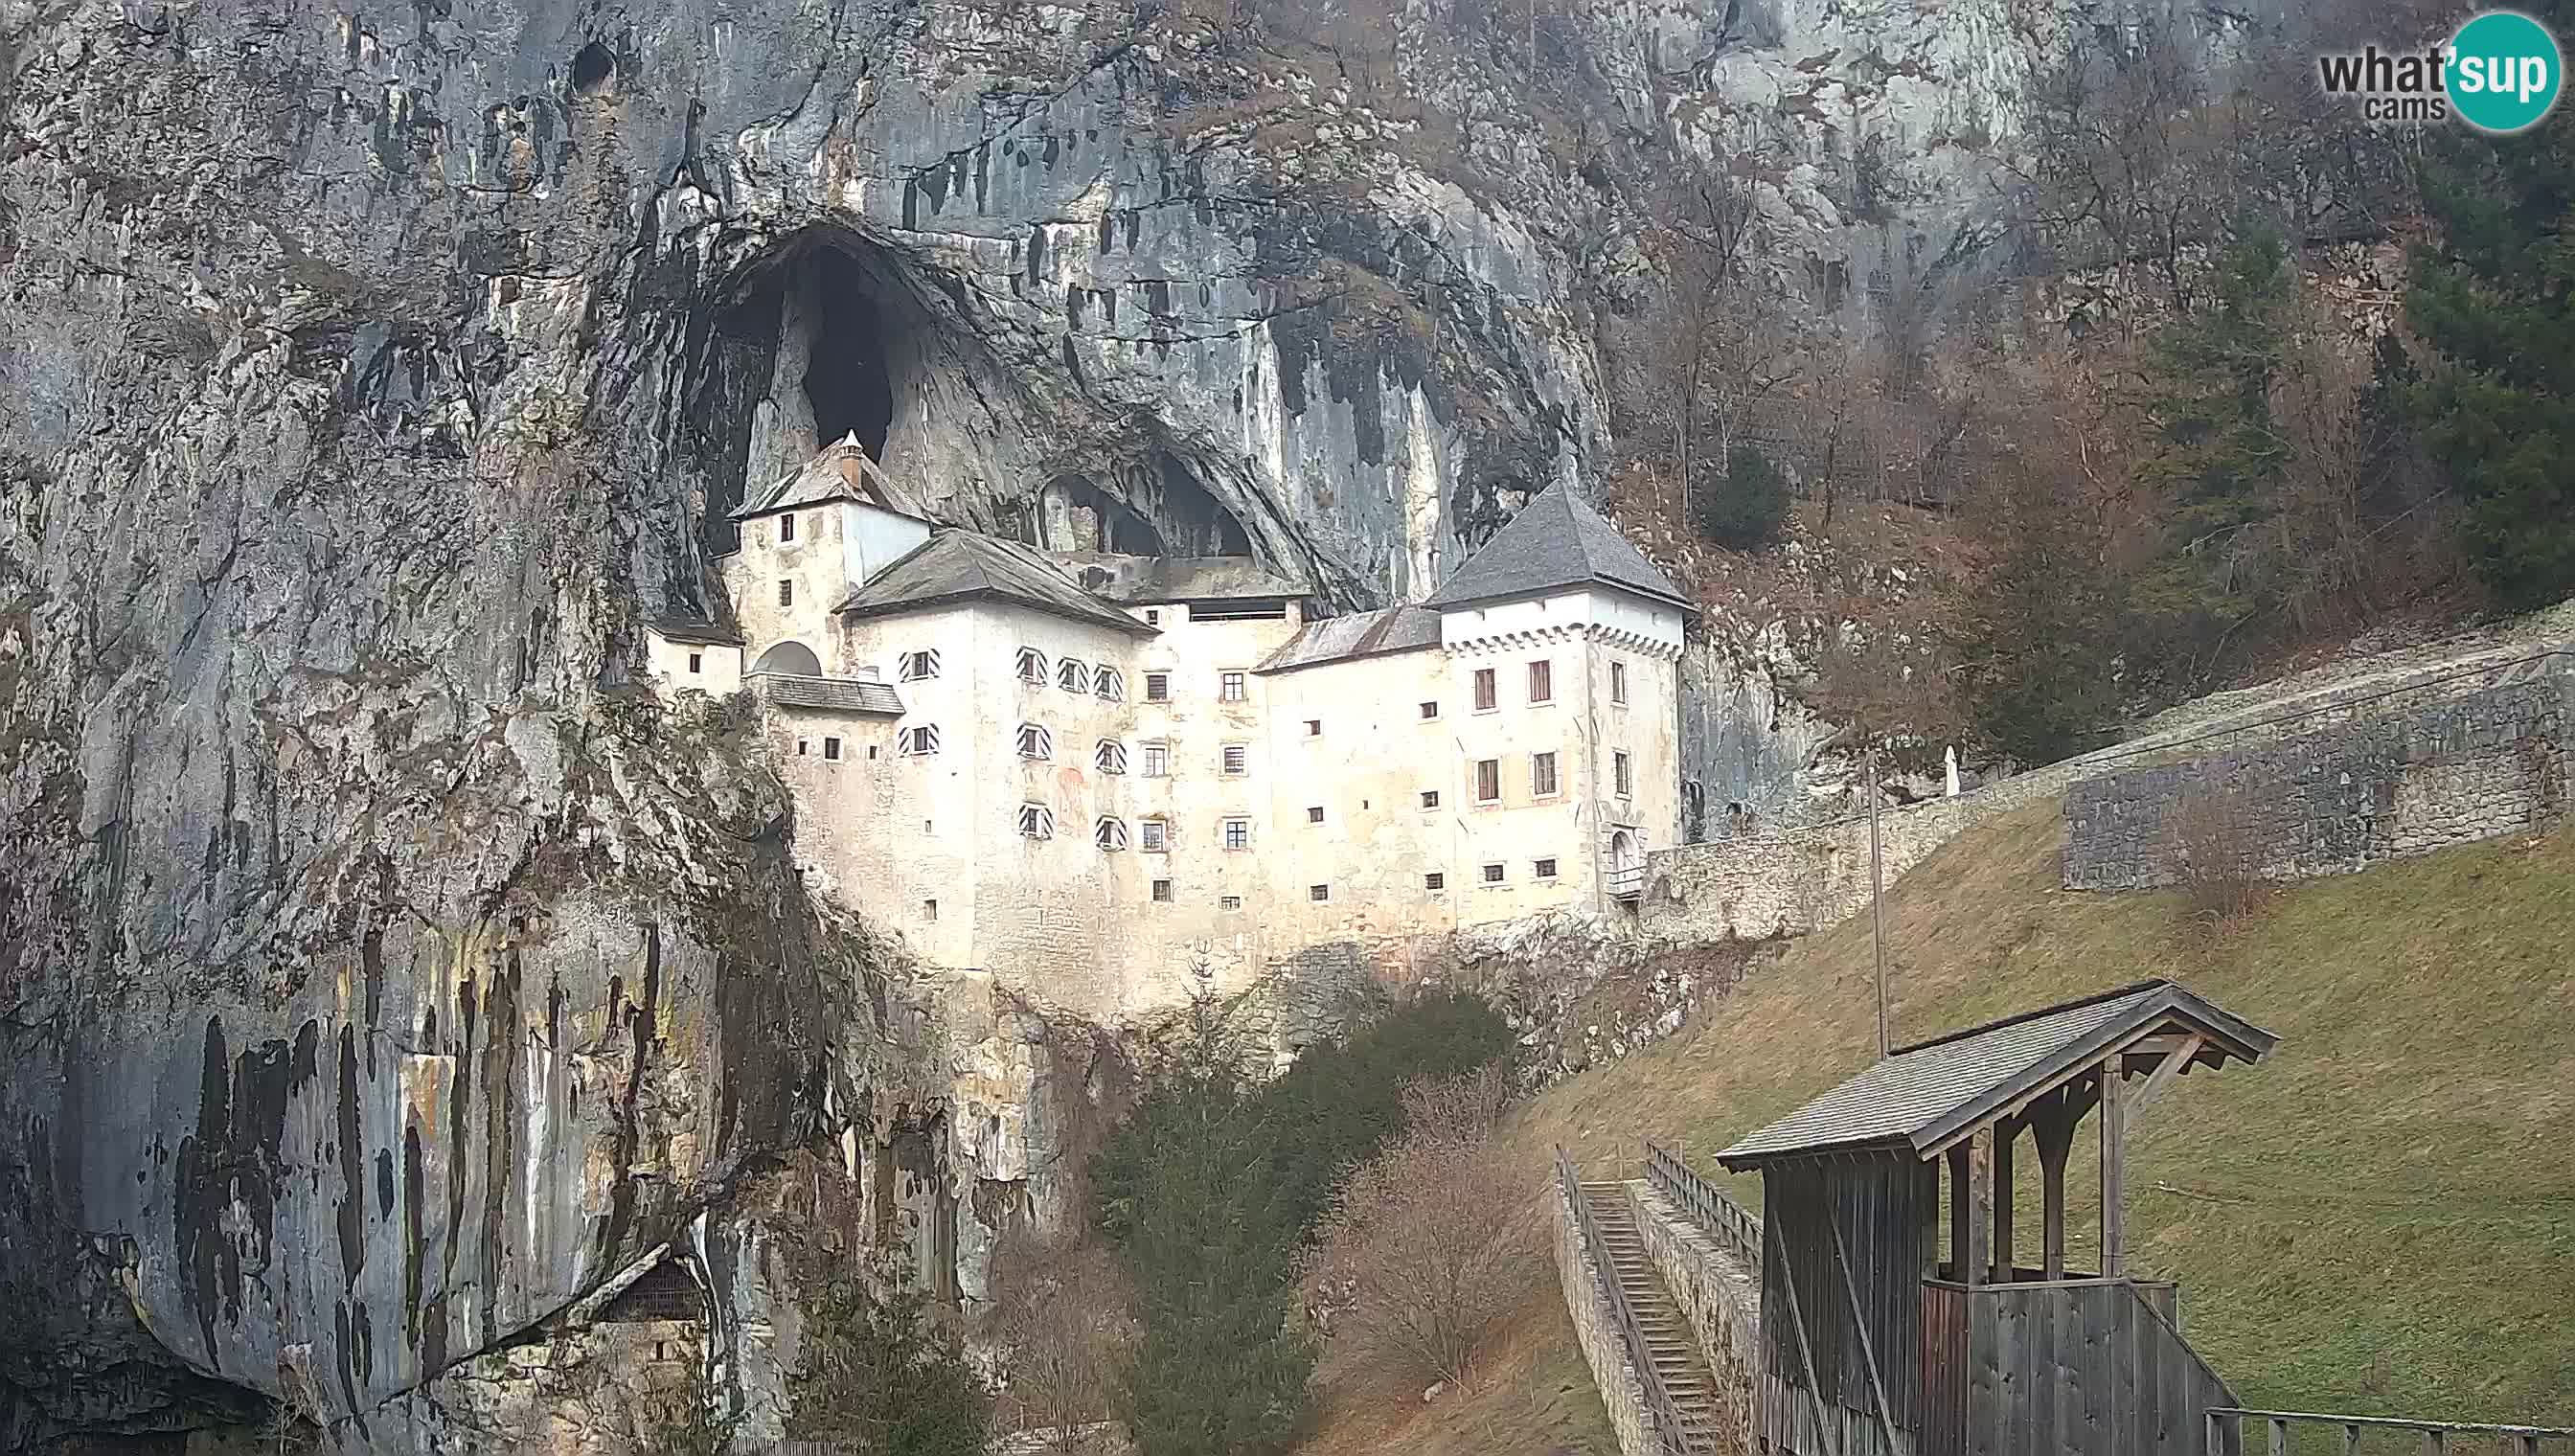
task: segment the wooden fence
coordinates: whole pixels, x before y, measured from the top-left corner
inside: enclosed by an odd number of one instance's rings
[[[2218,1407],[2206,1412],[2206,1451],[2211,1456],[2228,1456],[2253,1449],[2245,1441],[2246,1426],[2257,1424],[2265,1431],[2267,1456],[2290,1456],[2293,1445],[2328,1450],[2343,1456],[2359,1456],[2365,1433],[2415,1434],[2422,1456],[2451,1456],[2454,1451],[2495,1451],[2498,1456],[2541,1456],[2544,1442],[2575,1440],[2575,1428],[2434,1422],[2403,1419]],[[2302,1435],[2320,1437],[2330,1445],[2296,1439]]]
[[[2231,1433],[2208,1446],[2210,1411],[2232,1408],[2234,1397],[2222,1380],[2182,1338],[2161,1306],[2171,1297],[2120,1278],[1969,1286],[1942,1280],[1924,1280],[1922,1323],[1924,1414],[1920,1456],[2036,1456],[2069,1450],[2104,1456],[2243,1456]]]
[[[1642,1390],[1647,1418],[1658,1450],[1676,1456],[1691,1450],[1678,1408],[1653,1361],[1640,1322],[1621,1285],[1593,1217],[1577,1171],[1559,1144],[1554,1150],[1559,1192],[1576,1224],[1581,1245],[1591,1261],[1595,1285],[1620,1332],[1623,1343]]]
[[[1678,1155],[1648,1140],[1646,1170],[1649,1184],[1674,1201],[1734,1259],[1747,1274],[1758,1280],[1763,1242],[1760,1219],[1736,1200],[1689,1167]]]

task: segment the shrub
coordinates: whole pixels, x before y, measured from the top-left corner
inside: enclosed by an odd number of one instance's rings
[[[1724,473],[1695,490],[1696,526],[1704,538],[1735,551],[1752,551],[1773,543],[1778,537],[1789,513],[1790,491],[1786,476],[1765,456],[1753,448],[1738,446],[1727,453]]]
[[[792,1438],[832,1442],[853,1456],[985,1456],[992,1428],[992,1398],[954,1329],[942,1324],[900,1260],[887,1256],[868,1269],[837,1269],[806,1313],[802,1358],[789,1380],[791,1408],[786,1430]]]
[[[2243,921],[2257,908],[2266,891],[2260,818],[2253,804],[2238,790],[2223,787],[2193,790],[2176,807],[2172,828],[2176,865],[2192,919],[2214,930],[2223,930]]]

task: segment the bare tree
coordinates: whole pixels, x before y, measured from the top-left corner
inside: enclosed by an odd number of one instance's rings
[[[2171,824],[2174,860],[2193,920],[2213,933],[2221,933],[2245,921],[2258,907],[2267,888],[2264,872],[2261,817],[2256,806],[2242,790],[2218,785],[2189,792],[2176,809]]]
[[[1308,1275],[1318,1303],[1330,1305],[1332,1338],[1360,1358],[1397,1365],[1438,1380],[1463,1381],[1481,1340],[1521,1299],[1534,1276],[1537,1224],[1529,1181],[1491,1134],[1502,1082],[1472,1077],[1406,1091],[1408,1131],[1349,1174],[1322,1220]]]
[[[992,1279],[996,1301],[1005,1312],[995,1330],[1010,1374],[1001,1398],[1006,1428],[1047,1431],[1046,1449],[1065,1454],[1088,1450],[1098,1426],[1113,1417],[1117,1390],[1138,1333],[1125,1281],[1109,1248],[1088,1239],[1013,1239],[996,1259]]]
[[[1784,388],[1794,376],[1790,334],[1780,302],[1763,283],[1758,265],[1766,249],[1757,203],[1757,189],[1745,163],[1734,163],[1679,180],[1661,199],[1655,232],[1677,302],[1669,350],[1681,384],[1676,435],[1682,513],[1690,520],[1704,423],[1713,438],[1704,457],[1722,465],[1742,436],[1752,411]]]

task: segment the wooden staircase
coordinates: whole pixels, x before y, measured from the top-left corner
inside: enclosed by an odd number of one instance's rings
[[[1645,1252],[1623,1184],[1612,1181],[1584,1181],[1579,1186],[1601,1246],[1594,1254],[1605,1258],[1643,1336],[1648,1357],[1680,1420],[1683,1448],[1676,1456],[1725,1451],[1726,1411],[1690,1325]]]

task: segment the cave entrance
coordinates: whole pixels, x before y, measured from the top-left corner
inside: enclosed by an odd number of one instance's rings
[[[803,301],[808,305],[808,356],[801,384],[821,445],[854,433],[873,460],[884,461],[894,405],[884,320],[875,297],[878,286],[858,259],[835,247],[820,246],[810,253]]]

